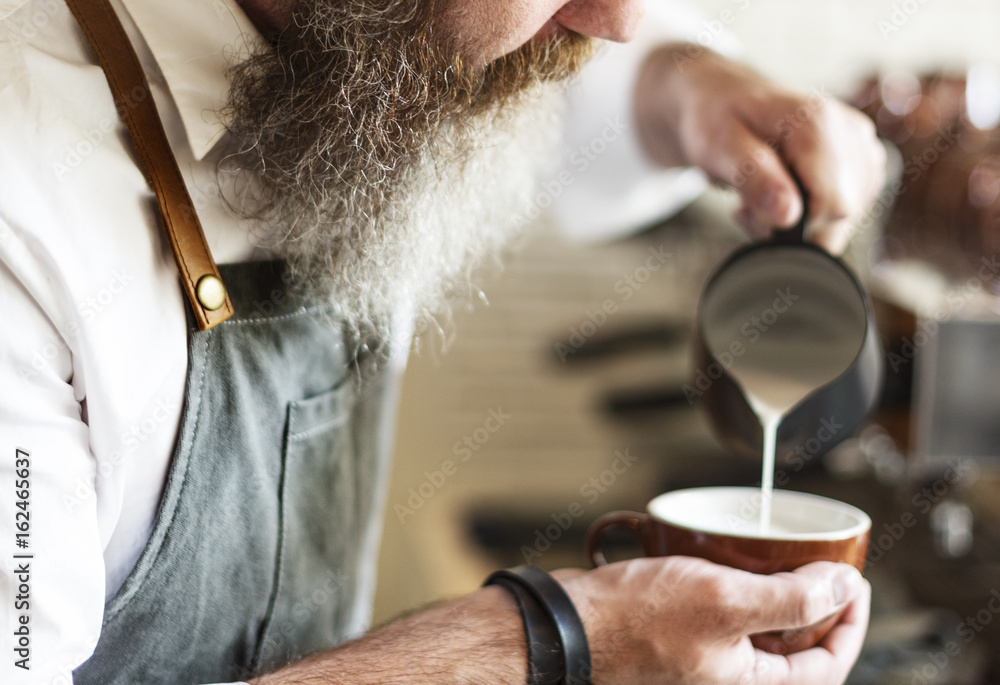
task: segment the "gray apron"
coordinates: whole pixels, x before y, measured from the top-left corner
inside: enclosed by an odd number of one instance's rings
[[[198,331],[189,310],[189,355],[184,406],[178,440],[150,539],[130,575],[105,608],[102,631],[94,655],[74,671],[75,685],[189,685],[240,680],[352,638],[367,629],[374,586],[375,562],[384,506],[396,389],[384,362],[385,350],[376,353],[348,338],[331,318],[328,305],[306,302],[286,294],[281,261],[219,266],[237,314],[209,331]]]

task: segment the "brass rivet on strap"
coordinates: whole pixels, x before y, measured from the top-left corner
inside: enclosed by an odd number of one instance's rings
[[[224,285],[220,278],[212,274],[201,276],[196,286],[196,296],[203,307],[207,310],[212,311],[217,310],[225,304],[226,296],[226,290]]]

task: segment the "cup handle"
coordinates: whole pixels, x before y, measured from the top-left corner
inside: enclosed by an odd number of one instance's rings
[[[608,563],[601,547],[602,538],[607,531],[613,528],[626,528],[635,532],[644,548],[646,548],[646,531],[649,521],[649,514],[627,511],[615,511],[601,516],[592,524],[587,533],[586,554],[591,563],[593,568],[606,565]]]

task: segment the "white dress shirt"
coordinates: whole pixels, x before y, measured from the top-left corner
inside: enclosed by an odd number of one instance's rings
[[[185,307],[173,259],[160,231],[154,199],[141,172],[103,74],[67,7],[59,0],[0,0],[0,503],[0,681],[4,683],[72,684],[71,670],[89,657],[100,635],[105,600],[117,591],[144,547],[153,524],[179,428],[187,362]],[[246,224],[227,211],[213,173],[225,127],[216,114],[228,95],[227,68],[259,34],[233,0],[112,0],[148,76],[168,138],[197,209],[216,262],[229,263],[270,257],[256,247]],[[557,205],[569,233],[594,238],[609,222],[615,230],[639,224],[687,200],[702,187],[687,171],[663,174],[644,161],[629,124],[606,155],[599,155]],[[631,50],[617,46],[604,57],[612,67],[584,74],[580,93],[600,93],[602,81],[611,97],[598,97],[601,106],[579,106],[571,113],[569,150],[585,144],[614,117],[631,124],[630,75],[618,69],[638,64],[642,44]],[[30,453],[30,528],[27,548],[16,549],[15,460],[19,449]],[[16,629],[23,614],[30,618],[30,672],[15,667]],[[30,553],[30,609],[15,610],[20,585],[15,554]],[[578,189],[590,187],[604,201],[580,200]]]

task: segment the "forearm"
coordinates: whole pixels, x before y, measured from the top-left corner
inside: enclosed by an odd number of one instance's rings
[[[515,601],[509,593],[498,587],[489,587],[449,603],[396,621],[363,637],[334,649],[314,655],[271,674],[249,681],[251,685],[440,685],[486,683],[502,685],[522,685],[527,682],[527,655],[523,624]]]

